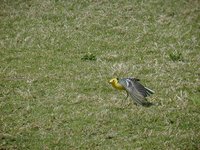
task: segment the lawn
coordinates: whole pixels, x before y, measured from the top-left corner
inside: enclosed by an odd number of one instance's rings
[[[134,149],[138,150],[161,149],[170,149],[191,150],[200,149],[200,68],[200,1],[196,0],[148,0],[65,0],[48,0],[44,1],[36,0],[0,0],[0,135],[0,150],[15,149],[119,149]],[[150,107],[135,106],[131,98],[124,101],[126,93],[115,90],[107,82],[114,77],[136,77],[140,79],[141,83],[155,91],[155,94],[148,98],[148,101],[162,104]]]

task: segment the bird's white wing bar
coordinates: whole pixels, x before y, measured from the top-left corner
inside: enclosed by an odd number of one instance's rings
[[[126,81],[127,87],[131,87],[132,85],[132,84],[131,80],[127,78]]]

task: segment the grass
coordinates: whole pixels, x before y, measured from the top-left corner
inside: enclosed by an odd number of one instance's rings
[[[93,0],[83,1],[78,0],[74,1],[54,0],[41,1],[37,0],[18,0],[14,1],[8,0],[0,0],[0,27],[0,137],[0,149],[134,149],[199,149],[200,129],[199,125],[200,119],[200,44],[200,4],[198,0],[140,1],[135,0],[97,1]],[[123,105],[124,94],[113,89],[107,82],[111,77],[135,77],[140,78],[141,82],[156,92],[153,96],[147,100],[160,103],[163,105],[147,108],[135,106],[129,98]]]

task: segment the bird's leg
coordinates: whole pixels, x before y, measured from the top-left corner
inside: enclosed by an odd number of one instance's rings
[[[125,100],[126,102],[127,98],[128,100],[129,94],[126,90],[127,95],[124,101],[123,99],[122,102],[122,106],[124,103]]]
[[[127,100],[128,96],[129,98],[129,94],[126,90],[127,95],[125,100]]]

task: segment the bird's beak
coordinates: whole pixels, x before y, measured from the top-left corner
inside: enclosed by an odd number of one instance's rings
[[[111,80],[107,82],[110,84],[113,82]]]

